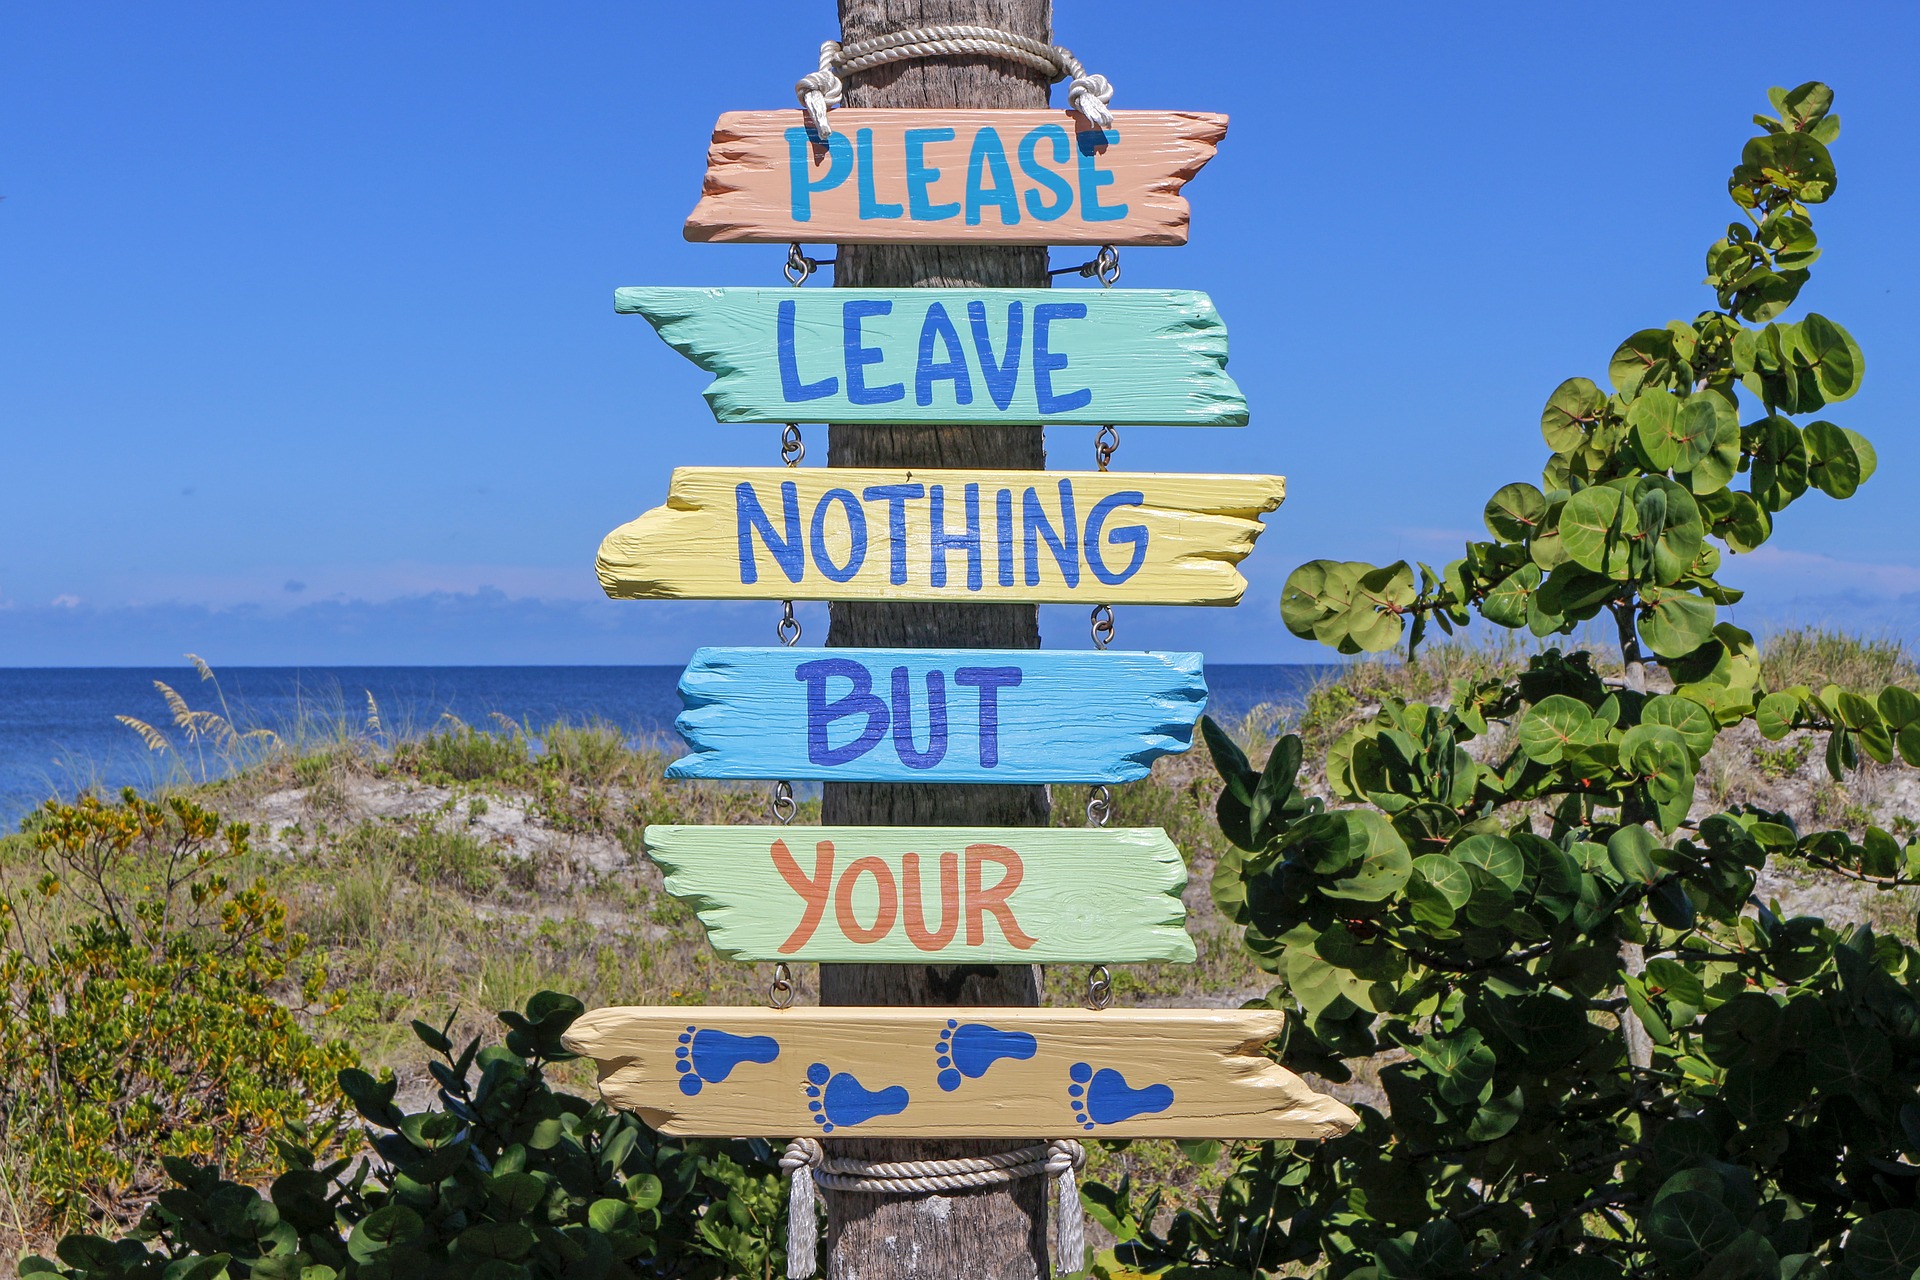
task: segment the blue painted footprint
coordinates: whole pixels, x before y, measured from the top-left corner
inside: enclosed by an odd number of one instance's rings
[[[832,1133],[838,1128],[851,1127],[875,1118],[899,1113],[907,1107],[910,1095],[905,1087],[896,1085],[877,1090],[868,1090],[850,1073],[833,1071],[826,1064],[816,1062],[808,1067],[805,1091],[814,1121],[824,1133]]]
[[[961,1086],[963,1079],[979,1078],[996,1062],[1002,1059],[1027,1060],[1037,1053],[1037,1042],[1033,1034],[1017,1031],[1003,1031],[984,1024],[972,1023],[963,1025],[949,1018],[936,1047],[938,1068],[937,1083],[943,1091],[952,1092]]]
[[[1165,1111],[1172,1105],[1175,1096],[1172,1087],[1163,1083],[1150,1084],[1137,1089],[1129,1086],[1121,1072],[1112,1068],[1095,1069],[1087,1062],[1072,1064],[1068,1089],[1076,1121],[1086,1130],[1092,1130],[1098,1125],[1113,1124],[1139,1116]]]
[[[778,1042],[771,1036],[740,1036],[711,1028],[702,1029],[688,1026],[675,1051],[680,1090],[689,1097],[699,1094],[705,1084],[724,1081],[740,1063],[771,1063],[779,1056]]]

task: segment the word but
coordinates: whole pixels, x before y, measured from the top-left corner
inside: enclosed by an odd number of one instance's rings
[[[811,763],[830,766],[846,764],[868,754],[891,731],[892,746],[903,764],[917,770],[933,769],[946,758],[949,745],[948,709],[945,672],[936,669],[926,672],[928,743],[923,751],[915,741],[913,702],[909,667],[896,665],[891,672],[891,703],[873,691],[873,675],[862,662],[843,658],[824,658],[800,663],[793,676],[806,684],[808,758]],[[1016,666],[966,666],[953,671],[954,685],[978,690],[978,761],[982,768],[994,768],[999,764],[999,691],[1020,686],[1024,673]],[[836,746],[830,744],[830,729],[838,720],[864,716],[865,725],[854,739]],[[829,682],[844,679],[850,687],[838,697],[827,698]]]

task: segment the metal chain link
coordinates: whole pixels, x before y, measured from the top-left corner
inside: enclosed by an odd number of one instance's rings
[[[1119,433],[1113,425],[1102,426],[1097,436],[1094,447],[1098,472],[1108,472],[1110,462],[1119,447]]]
[[[797,644],[802,634],[802,626],[795,615],[793,601],[782,601],[783,609],[782,616],[776,625],[777,636],[783,646],[791,647]]]
[[[781,441],[781,454],[783,465],[789,468],[796,468],[804,458],[806,451],[798,423],[788,423],[783,431]]]
[[[775,1010],[785,1010],[793,1004],[795,990],[790,967],[786,962],[777,962],[774,967],[774,972],[769,991],[769,1003]]]
[[[797,811],[797,803],[794,798],[792,783],[784,779],[775,783],[771,807],[773,817],[782,825],[789,825]]]
[[[1103,651],[1112,641],[1115,634],[1114,614],[1111,605],[1101,604],[1092,609],[1090,617],[1092,638],[1095,648]]]
[[[1083,1000],[1084,1006],[1090,1010],[1101,1011],[1110,1007],[1112,1002],[1112,989],[1111,976],[1107,965],[1096,965],[1089,971],[1086,990]]]
[[[1077,274],[1083,277],[1098,279],[1103,288],[1110,288],[1119,280],[1121,273],[1120,259],[1113,245],[1103,245],[1093,259],[1079,265],[1048,270],[1048,276]]]
[[[1086,808],[1088,824],[1095,827],[1104,827],[1111,814],[1111,793],[1106,785],[1097,785],[1089,788],[1089,796]]]

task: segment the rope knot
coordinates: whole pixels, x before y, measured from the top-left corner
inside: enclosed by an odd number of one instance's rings
[[[1073,1139],[1060,1139],[1049,1141],[1046,1171],[1049,1175],[1057,1176],[1064,1172],[1077,1172],[1084,1168],[1086,1161],[1086,1152],[1081,1142]]]
[[[832,135],[827,108],[842,103],[845,85],[841,77],[896,62],[931,57],[994,57],[1045,73],[1051,82],[1069,80],[1068,103],[1098,129],[1110,129],[1115,121],[1108,105],[1115,91],[1105,76],[1089,74],[1070,50],[992,27],[965,25],[942,25],[917,28],[870,37],[844,48],[835,40],[821,44],[819,68],[796,81],[796,94],[818,139]]]

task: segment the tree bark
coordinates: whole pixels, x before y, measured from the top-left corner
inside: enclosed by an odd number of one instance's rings
[[[913,1198],[829,1192],[829,1280],[1030,1280],[1048,1274],[1045,1178],[1027,1178],[1001,1188]],[[846,602],[831,604],[828,646],[1036,648],[1039,644],[1037,607],[1029,605]],[[827,783],[823,791],[823,823],[867,825],[1045,826],[1050,812],[1045,787]],[[1043,429],[1035,427],[833,426],[828,433],[830,467],[1045,469]],[[852,107],[1045,107],[1050,93],[1043,74],[988,57],[956,57],[891,64],[847,78],[845,105]],[[898,244],[838,246],[835,285],[1037,287],[1048,283],[1046,248]],[[827,1005],[1037,1005],[1038,979],[1032,966],[926,966],[822,965],[820,999]],[[1051,39],[1051,0],[839,0],[843,43],[917,26],[960,23],[986,25],[1046,41]],[[870,1160],[940,1159],[1007,1149],[1024,1143],[965,1141],[907,1142],[857,1139],[828,1143],[835,1151]]]

